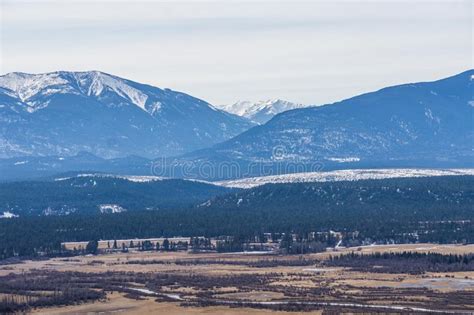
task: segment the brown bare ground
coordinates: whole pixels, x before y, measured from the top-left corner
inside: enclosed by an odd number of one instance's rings
[[[118,293],[108,294],[108,300],[105,302],[100,302],[71,306],[40,309],[34,310],[31,314],[42,315],[84,315],[99,314],[103,315],[114,314],[135,315],[152,314],[175,315],[181,315],[185,314],[194,315],[202,314],[211,315],[263,315],[267,314],[284,315],[320,315],[323,311],[299,312],[284,312],[246,308],[232,308],[224,306],[216,306],[203,308],[197,307],[181,307],[176,303],[163,302],[157,303],[153,299],[135,300],[129,299]]]
[[[57,258],[40,261],[27,261],[0,267],[0,277],[12,273],[23,273],[34,272],[38,270],[63,272],[76,271],[101,274],[110,271],[170,274],[175,275],[199,275],[212,278],[218,276],[229,275],[234,276],[249,275],[257,277],[272,274],[272,279],[266,286],[258,289],[249,288],[242,291],[236,286],[218,286],[212,290],[214,298],[238,301],[274,301],[298,298],[300,294],[309,294],[308,299],[338,302],[340,298],[354,300],[362,304],[383,305],[405,305],[403,301],[409,299],[411,304],[420,307],[446,307],[474,312],[474,302],[463,304],[453,301],[451,305],[435,304],[444,302],[444,297],[455,296],[474,291],[474,272],[428,273],[421,275],[357,272],[342,268],[330,268],[322,266],[283,266],[256,268],[244,264],[266,259],[295,260],[300,256],[282,256],[200,253],[196,254],[181,252],[156,252],[115,253],[93,256],[83,256],[68,258]],[[150,296],[140,300],[125,297],[122,293],[115,292],[107,295],[107,301],[97,302],[71,306],[37,309],[32,312],[38,314],[167,314],[222,314],[226,315],[247,314],[320,314],[322,310],[301,313],[295,312],[278,312],[267,309],[241,308],[233,308],[225,306],[183,306],[176,302],[159,302]],[[354,251],[362,253],[411,251],[465,254],[474,252],[474,246],[423,244],[370,246],[360,248],[340,249],[338,251],[307,255],[302,258],[323,260],[333,255]],[[197,294],[205,292],[202,288],[181,286],[167,286],[161,288],[161,292],[177,294],[195,301],[199,299]],[[404,299],[403,292],[408,289],[429,289],[429,291],[419,291],[415,294],[409,293]],[[130,261],[167,262],[151,264],[129,264]],[[190,265],[174,264],[178,261],[189,261]],[[205,260],[206,264],[192,264],[196,260]],[[143,287],[143,284],[130,284],[135,287]],[[243,264],[228,264],[224,262],[239,262]],[[391,291],[397,296],[394,300]],[[207,265],[208,260],[214,262]],[[325,292],[317,293],[321,289]]]

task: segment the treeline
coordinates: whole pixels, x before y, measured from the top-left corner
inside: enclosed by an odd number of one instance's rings
[[[202,240],[199,238],[190,237],[190,242],[184,241],[177,241],[179,242],[169,241],[166,237],[162,243],[158,242],[152,242],[151,240],[135,241],[131,240],[128,244],[122,242],[120,246],[118,244],[116,240],[112,242],[112,246],[110,240],[106,249],[101,251],[118,251],[127,252],[131,249],[135,249],[139,251],[171,251],[186,250],[190,249],[194,250],[211,249],[210,243],[210,239],[206,238]],[[96,240],[91,240],[86,244],[85,248],[79,248],[75,247],[69,250],[62,248],[61,253],[71,253],[72,255],[93,254],[98,254],[100,250],[99,247],[99,242]]]
[[[104,299],[106,296],[105,292],[86,288],[76,288],[72,289],[65,287],[57,287],[49,293],[41,293],[28,291],[32,288],[19,289],[14,286],[6,287],[0,285],[0,292],[2,295],[0,298],[0,314],[21,313],[37,307],[47,307],[77,304]]]
[[[60,243],[67,241],[85,241],[107,239],[148,238],[182,236],[203,236],[208,237],[233,236],[219,249],[223,251],[238,250],[243,242],[250,242],[263,233],[295,233],[304,237],[313,232],[337,231],[341,233],[344,245],[356,246],[375,242],[380,243],[434,242],[441,243],[474,243],[474,176],[395,179],[346,182],[267,185],[213,199],[209,206],[128,212],[115,214],[93,215],[74,214],[65,216],[34,216],[0,220],[0,259],[16,256],[61,255]],[[334,239],[316,239],[317,242],[334,246]],[[284,242],[283,247],[293,248],[298,254],[302,246],[288,246]],[[304,252],[310,244],[302,242]]]
[[[324,263],[330,266],[349,267],[358,271],[369,272],[392,273],[401,273],[420,274],[426,272],[447,272],[474,271],[474,254],[465,254],[461,255],[451,254],[430,253],[410,252],[390,252],[382,253],[378,252],[370,254],[352,253],[335,256],[331,256],[329,260]]]

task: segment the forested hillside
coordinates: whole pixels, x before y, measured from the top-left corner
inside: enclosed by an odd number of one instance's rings
[[[279,233],[292,232],[302,235],[312,232],[332,230],[342,232],[345,244],[380,243],[432,242],[449,243],[474,243],[474,176],[373,180],[353,182],[286,184],[267,185],[214,198],[209,202],[199,204],[194,207],[166,209],[158,211],[140,211],[111,214],[52,216],[34,216],[0,220],[0,252],[4,258],[14,255],[35,255],[39,252],[59,251],[61,241],[84,241],[98,239],[144,238],[166,236],[210,236],[233,235],[242,240],[248,240],[267,232]]]
[[[8,212],[14,215],[63,215],[75,213],[90,214],[144,210],[153,210],[191,207],[197,203],[203,202],[215,196],[233,191],[231,189],[199,182],[173,179],[142,181],[132,181],[124,178],[109,176],[85,176],[73,177],[59,180],[14,182],[0,184],[0,214]]]

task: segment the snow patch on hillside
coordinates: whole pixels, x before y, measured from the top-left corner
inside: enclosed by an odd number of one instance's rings
[[[167,178],[156,176],[149,176],[127,175],[120,175],[110,174],[90,173],[82,173],[84,174],[79,174],[75,176],[69,177],[54,178],[55,181],[60,181],[69,180],[74,178],[83,177],[106,178],[114,178],[126,180],[132,182],[142,183],[155,181],[159,181],[167,179]]]
[[[0,214],[0,219],[7,219],[19,217],[19,216],[15,214],[8,211],[4,211],[3,214]]]
[[[177,179],[189,182],[194,182],[207,184],[212,185],[216,183],[203,180],[188,178],[176,178],[155,176],[143,175],[125,175],[94,173],[81,173],[83,174],[78,174],[74,176],[66,177],[58,177],[53,180],[56,181],[61,181],[70,180],[76,178],[114,178],[118,179],[125,180],[136,183],[144,183]],[[94,186],[98,185],[95,182]]]
[[[126,212],[127,210],[119,205],[115,204],[102,204],[98,206],[101,213],[106,214],[115,213],[119,213]]]
[[[419,177],[449,176],[474,175],[474,169],[354,169],[352,170],[341,170],[325,172],[312,172],[288,174],[248,178],[226,181],[214,182],[214,184],[226,187],[235,188],[251,188],[270,183],[295,183],[318,182],[345,181],[352,181],[372,179],[400,178]]]
[[[340,163],[356,162],[360,161],[360,158],[356,157],[345,157],[341,158],[331,157],[326,159],[328,160]]]

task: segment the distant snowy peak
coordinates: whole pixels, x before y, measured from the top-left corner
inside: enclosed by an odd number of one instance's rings
[[[148,98],[146,94],[136,88],[132,87],[127,81],[118,77],[97,71],[92,71],[90,72],[78,72],[72,73],[73,77],[75,78],[77,83],[87,95],[88,96],[93,95],[99,97],[106,89],[116,93],[121,97],[130,101],[145,111],[145,104]]]
[[[38,99],[54,94],[72,94],[88,96],[93,96],[100,99],[104,92],[109,91],[115,93],[126,101],[130,102],[144,110],[148,95],[136,88],[131,86],[130,82],[124,79],[98,71],[74,72],[59,71],[50,73],[38,74],[31,74],[15,72],[0,76],[0,87],[9,91],[11,96],[15,96],[20,100],[30,106],[36,105],[37,109],[44,107]]]
[[[24,106],[26,111],[31,113],[44,108],[49,104],[49,97],[59,94],[69,94],[94,99],[108,106],[115,107],[134,105],[153,116],[158,115],[164,107],[163,99],[177,98],[186,99],[187,95],[167,89],[162,89],[132,81],[113,75],[98,71],[88,71],[78,72],[58,71],[44,74],[32,74],[17,72],[10,73],[0,76],[0,93],[15,98]],[[187,101],[187,106],[201,109],[222,112],[205,101],[194,99],[192,103]]]
[[[245,101],[239,101],[233,104],[227,105],[223,105],[221,108],[226,111],[240,116],[245,117],[257,123],[262,124],[266,122],[276,115],[282,112],[303,107],[308,107],[305,105],[291,102],[279,99],[272,99],[268,100],[255,102]]]
[[[22,101],[24,102],[44,89],[51,86],[58,86],[69,83],[58,75],[60,73],[39,74],[37,75],[24,73],[14,72],[13,73],[9,73],[0,77],[0,87],[1,87],[12,92],[10,95],[18,97]]]

